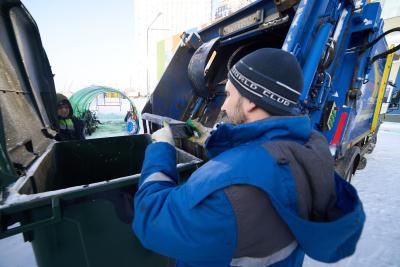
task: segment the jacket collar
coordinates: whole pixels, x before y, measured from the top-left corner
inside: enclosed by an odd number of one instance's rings
[[[306,142],[308,140],[311,133],[311,122],[307,116],[279,117],[275,116],[264,120],[248,123],[244,123],[239,125],[235,125],[228,123],[224,123],[219,125],[216,130],[212,132],[205,145],[209,157],[212,158],[229,149],[250,142],[264,142],[270,140],[290,140],[302,143]]]

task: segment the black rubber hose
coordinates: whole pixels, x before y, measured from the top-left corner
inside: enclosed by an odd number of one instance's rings
[[[386,56],[399,50],[400,50],[400,44],[396,46],[391,49],[387,50],[387,51],[377,55],[372,58],[371,63],[372,63],[381,58],[386,58]]]
[[[362,52],[376,44],[378,41],[388,34],[392,33],[393,32],[400,31],[400,27],[396,27],[394,28],[389,30],[385,32],[380,35],[375,39],[364,46],[361,51],[362,51]]]
[[[367,49],[372,47],[373,46],[381,39],[385,36],[393,32],[397,32],[400,31],[400,27],[396,27],[394,28],[389,30],[383,33],[376,38],[372,41],[365,45],[361,50],[361,52],[363,52]],[[384,58],[388,55],[397,51],[400,50],[400,44],[393,48],[386,51],[375,56],[371,59],[371,63],[372,63],[379,59]]]

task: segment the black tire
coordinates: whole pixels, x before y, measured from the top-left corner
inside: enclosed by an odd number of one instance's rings
[[[363,158],[362,156],[357,167],[357,170],[361,170],[365,168],[367,163],[367,159],[363,156]]]
[[[361,156],[360,155],[361,149],[357,146],[353,146],[352,148],[347,151],[345,157],[341,159],[337,166],[336,171],[342,176],[345,181],[351,182],[352,179],[359,164]]]
[[[351,181],[354,175],[353,167],[352,167],[348,169],[345,174],[343,178],[348,182],[351,183]]]
[[[366,148],[366,153],[369,154],[371,154],[374,150],[377,142],[377,138],[376,133],[372,138],[369,145],[368,146],[367,150]]]

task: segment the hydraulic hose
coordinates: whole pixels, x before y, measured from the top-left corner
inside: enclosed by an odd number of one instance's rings
[[[389,30],[383,33],[376,38],[372,41],[365,45],[361,50],[361,52],[363,52],[367,49],[373,46],[381,39],[385,36],[393,32],[397,32],[400,31],[400,27],[396,27],[394,28]],[[386,56],[399,50],[400,50],[400,44],[388,50],[375,56],[371,59],[371,63],[375,62],[377,60],[382,58],[386,58]]]

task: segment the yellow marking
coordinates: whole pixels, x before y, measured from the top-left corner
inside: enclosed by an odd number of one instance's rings
[[[107,98],[119,98],[120,96],[121,95],[117,92],[106,92],[105,94]]]
[[[204,70],[204,75],[206,75],[217,54],[216,51],[213,51],[211,56]]]
[[[389,76],[394,54],[392,53],[387,56],[387,59],[382,77],[376,105],[375,109],[372,123],[371,128],[371,133],[375,133],[378,122],[381,107],[384,94]],[[391,44],[390,49],[391,49],[395,46]]]

